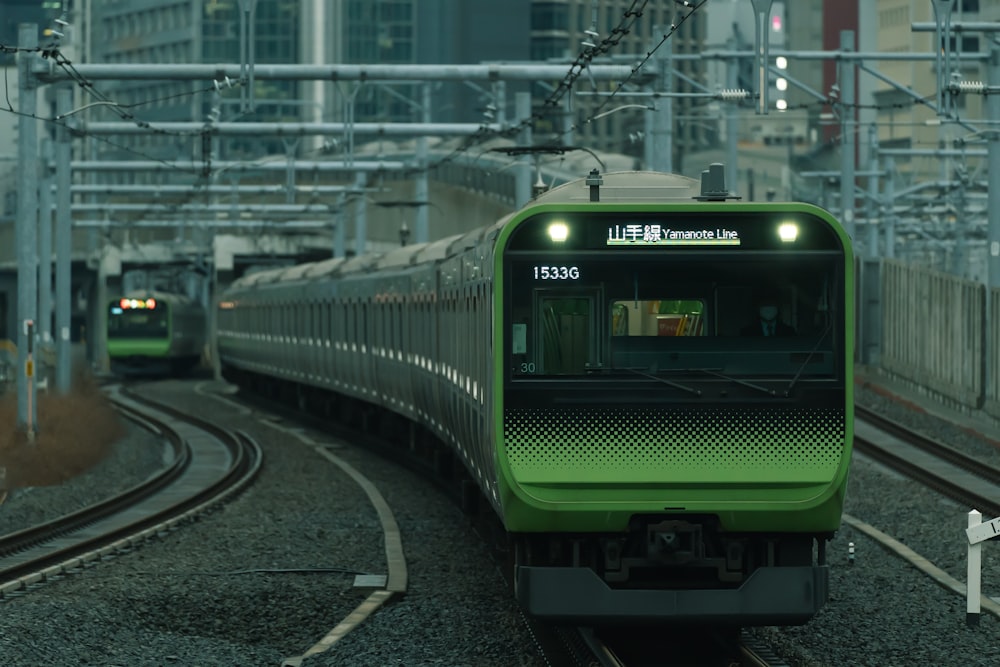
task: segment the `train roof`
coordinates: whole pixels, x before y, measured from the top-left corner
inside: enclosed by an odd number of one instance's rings
[[[448,257],[453,243],[463,235],[456,234],[423,245],[419,253],[416,261],[420,263],[431,261],[437,261]]]
[[[315,265],[315,261],[310,263],[300,264],[284,268],[277,277],[276,281],[285,282],[290,282],[304,279],[307,271]]]
[[[475,228],[461,235],[450,249],[454,252],[463,250],[474,246],[479,243],[482,239],[493,226]]]
[[[268,283],[318,279],[324,277],[411,266],[428,262],[440,261],[477,244],[486,236],[505,225],[518,211],[505,215],[493,224],[426,243],[405,246],[382,253],[369,253],[349,258],[334,258],[295,266],[270,269],[242,277],[233,283],[232,287],[245,288]],[[599,187],[600,202],[651,203],[669,201],[693,201],[702,193],[700,180],[669,173],[645,171],[613,171],[600,174],[602,182]],[[590,203],[590,187],[587,183],[587,177],[581,177],[545,192],[532,199],[528,204]]]
[[[609,202],[651,203],[667,201],[694,201],[701,193],[701,184],[699,180],[675,174],[646,171],[621,171],[600,174],[603,183],[599,186],[600,202]],[[561,203],[586,203],[590,201],[590,187],[587,183],[587,178],[581,178],[564,184],[543,193],[531,200],[530,204]]]
[[[349,273],[365,271],[375,266],[382,256],[382,253],[367,253],[362,255],[356,256],[349,259],[344,263],[340,269],[340,274],[344,275]]]
[[[415,263],[416,258],[425,247],[430,244],[425,243],[403,246],[390,251],[381,256],[375,264],[374,268],[379,269],[404,267],[409,266]]]
[[[241,288],[251,287],[255,285],[274,282],[279,274],[287,267],[278,267],[245,275],[233,282],[232,287]]]
[[[308,279],[312,279],[332,275],[338,271],[342,265],[346,263],[348,259],[341,257],[336,257],[309,264],[303,276]]]

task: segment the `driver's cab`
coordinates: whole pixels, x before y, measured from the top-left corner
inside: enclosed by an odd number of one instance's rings
[[[514,376],[548,376],[589,375],[603,371],[630,370],[679,371],[708,368],[741,374],[793,373],[813,349],[809,371],[819,371],[819,364],[832,372],[833,355],[823,353],[832,349],[827,296],[822,285],[770,284],[764,282],[748,284],[691,284],[676,290],[664,290],[663,298],[624,298],[607,294],[605,286],[543,287],[532,290],[530,311],[512,325]],[[760,294],[769,294],[781,340],[770,340],[750,332],[760,327]]]

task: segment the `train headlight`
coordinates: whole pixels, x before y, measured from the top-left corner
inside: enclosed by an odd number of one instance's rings
[[[552,241],[557,243],[561,243],[567,240],[569,232],[568,226],[564,223],[560,222],[553,222],[548,228],[548,233]]]
[[[782,242],[787,243],[791,243],[796,241],[799,231],[798,225],[794,223],[782,223],[778,228],[778,234]]]

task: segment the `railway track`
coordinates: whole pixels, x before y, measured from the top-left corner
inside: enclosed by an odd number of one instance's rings
[[[691,628],[613,629],[597,630],[575,627],[574,632],[587,653],[576,653],[577,664],[598,667],[648,667],[666,665],[674,667],[791,667],[763,641],[747,632],[732,628]]]
[[[255,441],[242,432],[234,433],[117,387],[107,389],[113,404],[130,419],[164,436],[173,448],[172,462],[158,474],[125,492],[71,514],[0,538],[0,598],[22,594],[28,587],[82,568],[161,534],[241,490],[253,480],[262,462],[261,450]]]
[[[989,516],[1000,516],[1000,469],[988,465],[946,444],[913,431],[892,420],[857,405],[855,425],[855,449],[968,507],[974,507]]]

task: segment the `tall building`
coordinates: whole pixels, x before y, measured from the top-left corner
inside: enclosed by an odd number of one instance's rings
[[[314,35],[304,38],[313,45],[306,49],[313,55],[304,62],[359,64],[472,64],[495,61],[526,61],[529,57],[529,0],[439,0],[435,2],[418,2],[414,0],[303,0],[322,16],[313,27]],[[338,118],[344,114],[343,104],[344,96],[354,94],[354,120],[407,122],[421,119],[422,92],[418,84],[402,82],[380,83],[361,86],[356,92],[328,85],[316,86],[331,117]],[[433,85],[433,117],[436,122],[481,122],[489,91],[476,82],[440,82]],[[324,31],[315,30],[318,24],[325,26]]]
[[[682,23],[684,8],[670,0],[650,1],[640,18],[627,16],[628,0],[446,0],[422,3],[414,0],[296,0],[285,2],[256,2],[254,57],[255,63],[452,64],[487,62],[556,62],[569,65],[584,49],[586,40],[612,40],[607,53],[594,61],[633,64],[656,46],[661,54],[696,54],[703,46],[707,22],[700,11]],[[94,41],[92,55],[94,62],[214,63],[240,61],[240,27],[248,6],[236,0],[103,0],[93,5]],[[256,82],[254,120],[341,120],[397,122],[421,119],[422,90],[414,82]],[[535,108],[548,114],[536,125],[536,137],[562,133],[575,123],[574,142],[592,149],[642,155],[643,110],[628,109],[609,114],[595,122],[583,123],[606,98],[576,96],[553,116],[551,107]],[[145,121],[207,118],[212,106],[212,95],[196,93],[199,87],[187,82],[124,82],[107,87],[118,103],[130,106]],[[476,82],[434,83],[432,116],[435,121],[479,122],[492,101],[489,88]],[[201,148],[183,139],[151,135],[127,140],[128,148],[163,159],[197,155]],[[718,140],[709,124],[677,122],[673,132],[675,162],[692,149]],[[693,82],[703,81],[705,65],[699,59],[675,59],[671,66]],[[266,150],[280,153],[283,147],[254,141],[229,146],[233,158]],[[224,97],[221,118],[248,117],[232,94]],[[681,96],[672,102],[676,116],[682,117],[697,103]],[[674,79],[674,92],[689,93],[697,90],[687,79]],[[607,95],[611,89],[592,90],[583,75],[573,90]],[[518,86],[508,85],[506,117],[514,118],[513,99]],[[536,100],[544,100],[558,80],[535,88]],[[675,22],[680,28],[663,44],[659,44]],[[637,102],[622,93],[620,107]],[[657,67],[654,57],[639,78]],[[113,119],[106,109],[99,112],[101,119]]]
[[[415,0],[292,0],[285,2],[222,0],[102,0],[93,5],[94,34],[93,61],[103,63],[240,63],[250,55],[249,47],[241,54],[241,34],[249,32],[249,7],[254,4],[252,60],[258,64],[403,64],[472,63],[488,60],[527,60],[529,0],[496,3],[491,0],[446,0],[420,3]],[[245,94],[229,93],[222,96],[220,119],[329,121],[350,118],[358,122],[403,122],[421,119],[419,85],[409,82],[264,81],[255,81],[253,114],[247,114]],[[196,92],[205,86],[186,82],[126,81],[105,86],[108,94],[146,121],[206,119],[216,102],[213,94]],[[462,83],[436,85],[433,114],[435,121],[482,119],[483,94]],[[202,149],[186,138],[150,135],[125,139],[126,150],[101,149],[104,155],[126,158],[128,149],[161,159],[197,156]],[[257,139],[226,143],[227,157],[235,159],[285,151],[280,139]],[[106,108],[91,116],[102,120],[117,119]],[[133,179],[133,175],[123,174],[118,179]]]

